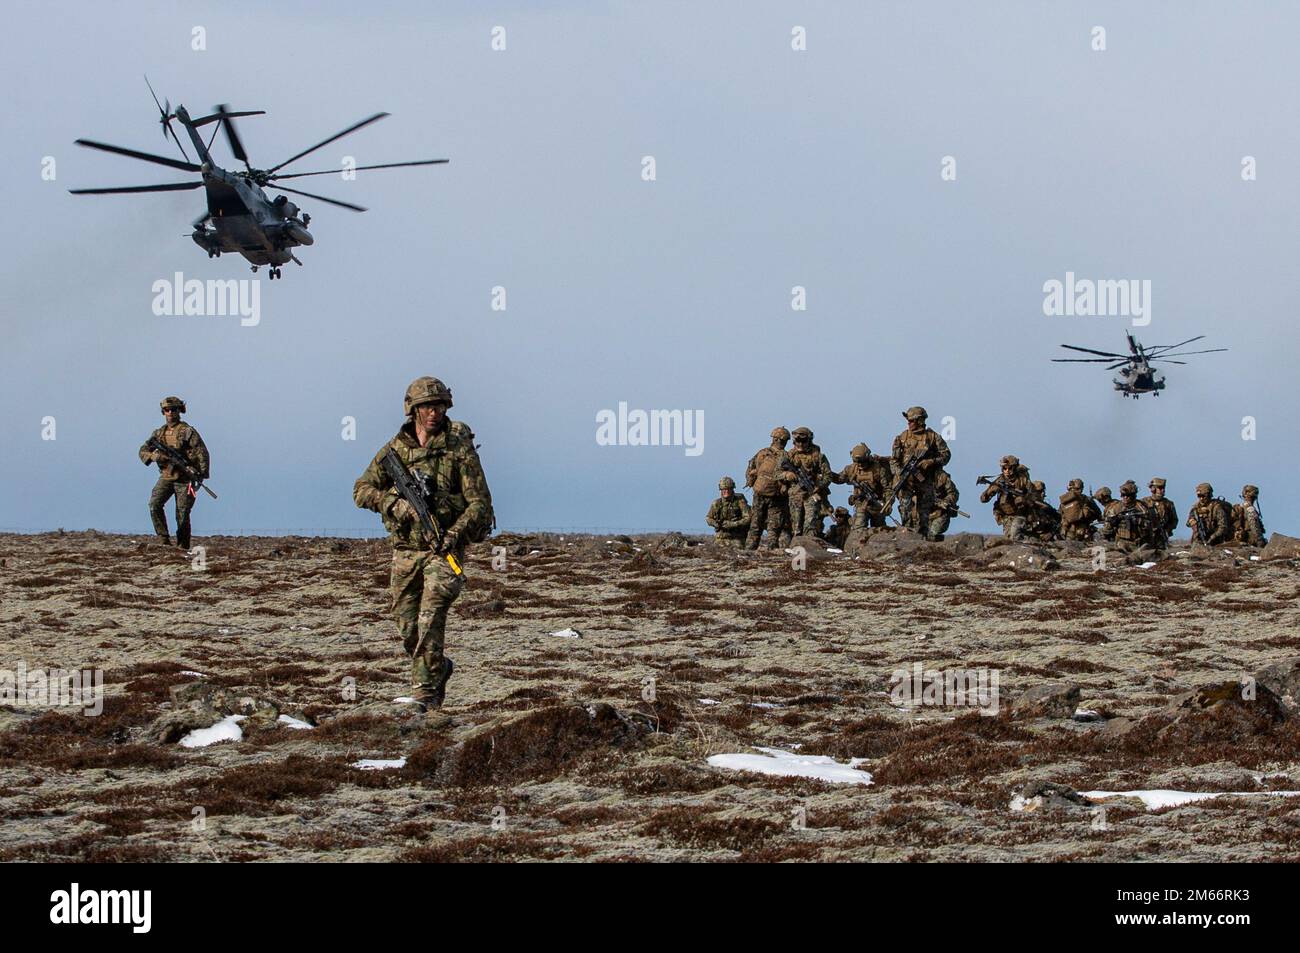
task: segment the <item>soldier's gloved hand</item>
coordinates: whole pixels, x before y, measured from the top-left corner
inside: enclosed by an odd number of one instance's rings
[[[168,458],[160,451],[154,450],[151,454],[151,460],[157,464],[163,464]]]
[[[449,531],[444,534],[442,543],[437,550],[438,554],[443,555],[456,552],[459,546],[459,534]]]
[[[396,502],[392,505],[388,514],[401,524],[404,524],[415,520],[418,516],[414,508],[403,498],[398,498]]]

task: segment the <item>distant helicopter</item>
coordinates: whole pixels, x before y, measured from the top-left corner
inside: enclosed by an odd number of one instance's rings
[[[146,78],[159,113],[165,139],[169,134],[181,150],[184,161],[84,139],[75,140],[78,145],[148,161],[183,171],[201,173],[198,181],[154,185],[68,190],[74,194],[138,193],[206,189],[207,211],[194,222],[191,238],[213,258],[225,252],[238,252],[251,263],[253,273],[262,265],[270,265],[270,279],[281,278],[281,265],[291,260],[302,265],[291,249],[314,244],[314,237],[306,230],[311,218],[283,195],[270,199],[262,187],[297,194],[358,212],[367,210],[361,206],[273,184],[278,180],[344,172],[343,168],[314,172],[282,174],[278,170],[320,148],[390,114],[380,111],[265,171],[251,167],[232,118],[266,114],[263,110],[230,112],[225,105],[216,106],[212,114],[193,120],[183,105],[160,104]],[[234,157],[245,164],[246,172],[230,172],[218,166],[209,152],[216,130],[205,144],[197,129],[214,121],[223,127]],[[192,163],[170,123],[175,118],[185,127],[202,164]],[[448,163],[448,158],[357,166],[350,171]]]
[[[1134,339],[1133,335],[1125,331],[1130,353],[1125,355],[1068,345],[1060,345],[1068,349],[1102,356],[1088,359],[1053,359],[1053,362],[1109,363],[1108,370],[1120,369],[1120,376],[1113,380],[1114,388],[1126,397],[1131,396],[1137,400],[1141,394],[1149,393],[1158,397],[1160,391],[1166,388],[1164,376],[1156,372],[1151,366],[1152,362],[1161,361],[1177,364],[1188,363],[1170,358],[1229,350],[1224,348],[1178,353],[1177,349],[1206,337],[1201,335],[1175,345],[1157,346],[1146,348]]]

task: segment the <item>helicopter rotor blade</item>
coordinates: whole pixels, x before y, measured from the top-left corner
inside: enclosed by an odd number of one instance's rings
[[[187,161],[183,162],[178,160],[125,148],[83,139],[77,139],[74,143],[82,146],[138,159],[189,172],[197,172],[201,170],[199,166]]]
[[[236,159],[244,163],[246,168],[250,168],[247,154],[231,120],[224,104],[220,104],[216,107],[216,113],[221,120],[221,124],[225,131],[228,143]]]
[[[1163,361],[1176,364],[1185,365],[1188,363],[1184,361],[1172,360],[1165,358],[1153,358],[1152,361]]]
[[[119,187],[84,189],[69,189],[70,194],[105,194],[155,192],[190,190],[202,187],[204,182],[193,182],[125,187]]]
[[[267,170],[268,173],[272,173],[320,148],[365,126],[389,115],[385,112],[380,112],[360,121],[338,133],[320,142]]]
[[[169,99],[165,106],[157,100],[157,96],[145,74],[144,78],[154,101],[160,113],[160,123],[165,138],[170,137],[177,145],[186,161],[189,161],[188,154],[179,138],[170,124],[171,115]]]
[[[259,115],[265,115],[265,110],[253,110],[249,111],[233,111],[217,112],[190,122],[193,127],[199,127],[219,120],[223,118],[235,118]],[[224,109],[224,106],[218,108],[219,110]]]
[[[1168,351],[1176,349],[1199,340],[1203,339],[1206,335],[1201,335],[1174,345],[1160,345],[1154,346],[1148,349],[1149,352],[1164,351]]]
[[[432,160],[422,160],[361,166],[356,167],[349,171],[358,171],[398,167],[440,164],[448,163],[450,159],[436,159]],[[343,169],[334,169],[314,172],[286,174],[276,174],[268,177],[272,180],[288,179],[326,174],[339,174]]]
[[[366,208],[350,203],[325,197],[315,194],[286,187],[276,185],[272,183],[266,187],[303,196],[359,212],[363,212],[367,210]]]
[[[1127,359],[1128,355],[1117,354],[1113,352],[1107,352],[1070,345],[1060,345],[1064,348],[1087,353],[1099,355],[1113,359],[1123,358]]]
[[[1223,352],[1229,350],[1226,348],[1218,348],[1216,349],[1210,349],[1192,352],[1179,352],[1173,353],[1165,352],[1158,356],[1162,357],[1177,357],[1208,353]]]
[[[1108,363],[1113,359],[1109,358],[1087,358],[1083,359],[1051,359],[1051,362],[1066,363],[1071,363],[1075,362],[1082,363]]]

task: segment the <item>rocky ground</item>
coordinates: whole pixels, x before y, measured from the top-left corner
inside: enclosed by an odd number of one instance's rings
[[[874,536],[854,555],[826,553],[810,542],[805,563],[788,554],[741,554],[682,537],[501,536],[469,558],[470,586],[453,611],[447,647],[458,665],[442,712],[422,717],[404,702],[407,668],[387,614],[387,543],[376,540],[202,537],[207,566],[137,538],[90,533],[0,537],[0,668],[102,668],[107,695],[101,715],[15,703],[0,706],[0,860],[1242,860],[1300,860],[1300,798],[1258,794],[1300,788],[1300,545],[1281,536],[1265,551],[1192,551],[1184,544],[1145,569],[1111,550],[1102,569],[1084,546],[1023,547],[966,535],[931,545],[900,534]],[[890,675],[918,663],[927,671],[981,670],[998,675],[997,713],[948,704],[903,705]],[[711,765],[708,758],[762,747],[849,763],[857,784],[749,773]],[[1089,799],[1079,792],[1153,789],[1234,794],[1155,810],[1135,798]],[[190,749],[179,738],[237,713],[243,738]],[[363,771],[361,759],[404,760],[404,766]]]

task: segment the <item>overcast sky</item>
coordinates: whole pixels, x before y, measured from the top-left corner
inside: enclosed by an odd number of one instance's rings
[[[401,422],[401,394],[414,376],[437,374],[455,391],[453,415],[475,427],[501,528],[680,528],[699,532],[720,475],[737,477],[774,425],[809,426],[837,469],[860,440],[885,453],[912,403],[956,420],[951,467],[973,530],[994,528],[973,481],[1012,451],[1057,495],[1074,475],[1094,486],[1163,475],[1182,516],[1202,479],[1234,502],[1244,482],[1258,483],[1267,527],[1300,534],[1300,504],[1285,494],[1300,464],[1296,400],[1300,134],[1297,130],[1300,13],[1294,4],[1144,3],[744,3],[523,3],[8,3],[1,41],[5,229],[0,230],[4,345],[0,352],[0,528],[150,531],[145,502],[157,472],[140,466],[135,449],[160,422],[158,399],[179,393],[211,450],[218,501],[200,499],[195,534],[292,529],[377,530],[378,518],[352,504],[351,483]],[[300,179],[303,188],[368,206],[363,215],[297,197],[317,241],[273,283],[260,271],[260,324],[242,328],[238,318],[155,316],[153,282],[173,278],[253,278],[242,258],[209,259],[188,238],[202,192],[72,197],[69,188],[185,181],[190,174],[73,146],[79,136],[172,156],[142,74],[160,94],[200,115],[217,103],[268,112],[238,125],[254,165],[266,168],[379,109],[393,115],[294,164],[291,171],[445,156],[450,165]],[[1232,348],[1166,368],[1169,389],[1158,399],[1122,400],[1103,366],[1049,364],[1062,343],[1121,350],[1129,317],[1043,315],[1044,282],[1077,277],[1151,281],[1151,324],[1133,330],[1149,345],[1207,334],[1202,346]],[[623,401],[631,408],[703,411],[704,448],[598,446],[596,414]],[[791,310],[792,287],[806,287],[807,311]],[[506,288],[506,311],[491,309],[493,287]],[[357,440],[341,439],[343,417],[355,417]],[[806,28],[806,51],[792,50],[793,27]],[[57,439],[42,440],[42,418],[55,417]],[[1258,439],[1242,440],[1243,417],[1255,418]],[[956,181],[941,178],[944,156],[956,158]],[[1257,180],[1242,180],[1244,156],[1255,157]],[[492,50],[493,27],[505,27],[506,50]],[[192,50],[193,27],[205,28],[206,50]],[[643,180],[643,156],[654,156],[656,180]],[[41,179],[45,156],[55,158],[56,180]],[[214,155],[236,167],[220,137]]]

